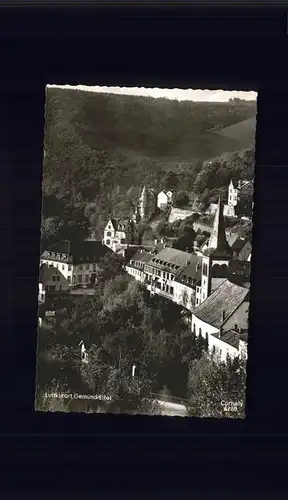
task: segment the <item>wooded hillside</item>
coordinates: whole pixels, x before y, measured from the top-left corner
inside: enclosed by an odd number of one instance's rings
[[[162,99],[146,97],[94,93],[71,89],[46,88],[46,107],[44,151],[45,151],[43,180],[43,218],[51,217],[51,196],[65,200],[66,205],[76,207],[91,220],[95,222],[115,210],[122,215],[130,213],[140,185],[144,182],[155,189],[169,188],[193,192],[197,186],[197,195],[202,195],[209,186],[203,184],[209,177],[204,161],[226,154],[227,157],[218,160],[223,163],[222,173],[229,162],[230,155],[235,152],[250,148],[253,154],[255,131],[244,125],[256,117],[256,102],[234,100],[227,103],[208,103]],[[240,123],[237,139],[220,131]],[[218,188],[225,185],[226,181],[225,171],[211,188]],[[210,178],[214,177],[216,168],[213,161],[213,172]]]

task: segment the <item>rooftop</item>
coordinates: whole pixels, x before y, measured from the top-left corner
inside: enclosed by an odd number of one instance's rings
[[[130,261],[139,261],[145,263],[150,261],[152,256],[151,253],[145,251],[140,249],[136,253],[131,256]]]
[[[41,257],[46,258],[49,260],[63,262],[70,262],[76,265],[82,263],[89,262],[94,263],[98,263],[102,257],[108,253],[113,253],[109,248],[102,244],[102,241],[92,240],[87,240],[76,243],[62,240],[45,251],[43,252]]]
[[[39,282],[43,284],[44,285],[48,282],[52,280],[53,276],[62,276],[63,279],[66,279],[63,275],[59,270],[59,269],[53,266],[54,267],[49,267],[48,265],[44,264],[40,267],[39,278]]]
[[[220,328],[243,302],[249,300],[249,289],[240,286],[233,283],[226,279],[212,294],[193,311],[193,314],[199,319],[207,323],[216,328]],[[225,315],[223,320],[223,311]]]
[[[198,282],[201,278],[201,274],[202,256],[194,255],[190,255],[190,263],[186,266],[178,273],[176,278],[175,279],[177,282],[186,284],[187,282],[191,284]]]
[[[148,262],[149,265],[155,266],[160,269],[164,268],[168,268],[175,272],[180,271],[181,268],[186,267],[188,262],[190,263],[192,259],[192,255],[189,253],[169,247],[170,248],[165,248],[161,251]]]
[[[224,342],[237,349],[239,348],[239,334],[237,331],[233,330],[228,330],[230,331],[223,332],[220,337],[220,340]],[[219,338],[218,334],[212,334],[213,337],[215,337]]]

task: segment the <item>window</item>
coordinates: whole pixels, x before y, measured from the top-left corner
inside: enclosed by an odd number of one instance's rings
[[[110,239],[107,239],[106,242],[107,245],[110,245]]]
[[[86,275],[85,278],[85,283],[89,283],[90,279],[89,275]]]
[[[78,283],[80,283],[81,285],[82,281],[82,275],[78,275]]]
[[[197,324],[193,323],[193,332],[195,335],[196,331],[196,325]]]
[[[60,280],[60,276],[57,276],[56,279],[59,283]]]
[[[41,295],[41,300],[44,301],[45,295],[43,292]]]
[[[124,244],[126,240],[124,239],[126,238],[123,238],[120,240],[121,244]]]
[[[56,287],[54,286],[56,285],[51,285],[51,288],[50,286],[51,291],[54,291]]]
[[[71,271],[72,269],[72,267],[70,263],[68,266],[68,271]]]
[[[205,300],[205,293],[202,294],[202,299]]]
[[[52,280],[53,281],[57,280],[56,279],[55,275],[53,275]]]
[[[173,295],[174,291],[173,287],[170,287],[170,294]]]
[[[208,268],[207,264],[205,262],[203,265],[202,272],[204,276],[207,276]]]
[[[86,264],[86,270],[89,270],[89,264]]]
[[[62,290],[62,285],[59,285],[59,290]]]
[[[111,237],[111,232],[109,232],[111,231],[107,232],[107,236],[110,237]]]
[[[77,269],[82,270],[82,265],[79,265],[79,268]]]
[[[62,270],[65,270],[65,265],[63,264],[62,266]]]
[[[198,306],[199,300],[200,299],[196,299],[196,306]]]
[[[68,279],[68,284],[71,284],[71,278],[69,275],[67,279]]]

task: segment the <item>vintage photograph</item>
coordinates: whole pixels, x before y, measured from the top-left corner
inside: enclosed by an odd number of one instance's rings
[[[38,300],[38,331],[35,411],[134,414],[208,418],[245,418],[246,388],[246,369],[249,341],[250,274],[251,270],[254,172],[257,92],[190,89],[137,88],[57,85],[46,86],[45,123],[43,154],[42,209]]]

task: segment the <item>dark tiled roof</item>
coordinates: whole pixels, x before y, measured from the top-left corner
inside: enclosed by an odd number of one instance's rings
[[[225,280],[212,294],[193,311],[193,314],[199,319],[207,323],[216,328],[220,328],[240,305],[246,300],[248,300],[249,294],[249,290],[232,283],[228,280]],[[225,310],[225,317],[224,322],[222,315]]]
[[[239,333],[234,330],[230,330],[222,333],[220,337],[219,336],[218,334],[213,334],[211,335],[218,338],[222,341],[237,349],[239,348]]]
[[[112,253],[112,250],[102,244],[102,241],[92,240],[86,240],[78,242],[69,242],[64,240],[59,242],[51,247],[46,251],[44,251],[41,257],[51,260],[62,262],[71,262],[75,265],[82,263],[98,263],[102,257],[108,253]],[[59,255],[53,258],[54,253]],[[67,259],[67,255],[69,255],[68,261]]]
[[[149,262],[150,261],[152,257],[151,253],[146,252],[144,251],[138,250],[132,257],[131,255],[130,261],[139,261],[145,263]]]
[[[71,252],[74,266],[81,263],[99,263],[101,258],[108,254],[112,254],[112,250],[102,244],[102,241],[82,241],[78,244],[74,244],[71,248]]]
[[[240,253],[241,251],[244,247],[248,241],[247,239],[239,237],[236,237],[234,242],[231,246],[233,252]]]
[[[188,284],[198,283],[201,278],[201,272],[202,256],[194,255],[190,255],[190,263],[189,265],[184,267],[177,275],[176,279],[174,280],[180,283]]]
[[[229,264],[229,273],[232,274],[240,275],[248,277],[249,275],[250,277],[251,267],[251,261],[239,261],[235,260],[237,261],[231,261]]]
[[[48,281],[52,280],[52,277],[57,275],[62,277],[65,281],[66,279],[63,275],[59,270],[59,269],[53,266],[54,267],[49,267],[48,265],[44,264],[40,267],[39,278],[39,282],[43,284],[44,286]]]
[[[68,255],[70,254],[71,242],[66,240],[61,240],[54,244],[46,250],[50,252],[64,254]]]
[[[159,269],[169,269],[175,272],[180,271],[180,269],[187,266],[187,261],[190,262],[192,255],[186,252],[168,247],[170,248],[165,248],[150,260],[147,264],[158,268]]]

